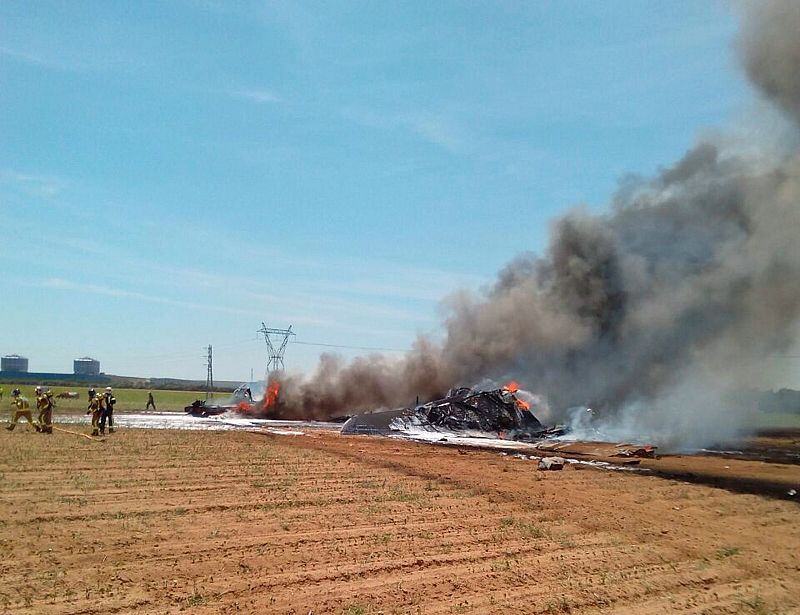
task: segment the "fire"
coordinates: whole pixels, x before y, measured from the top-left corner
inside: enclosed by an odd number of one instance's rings
[[[263,407],[267,408],[275,404],[277,400],[279,394],[280,388],[280,382],[274,380],[268,384],[267,390],[264,398],[264,402]]]
[[[250,412],[252,408],[251,404],[246,401],[242,400],[237,406],[237,412],[246,414]]]
[[[515,381],[511,381],[501,387],[503,390],[514,395],[519,391],[519,384]],[[514,400],[517,407],[523,410],[530,410],[530,404],[523,400],[519,399],[515,397]]]

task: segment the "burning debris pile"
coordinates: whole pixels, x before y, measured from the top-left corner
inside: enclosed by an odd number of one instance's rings
[[[265,383],[256,382],[243,384],[236,389],[228,400],[223,403],[217,403],[212,400],[197,400],[184,408],[185,412],[193,416],[202,417],[215,416],[230,412],[255,418],[280,418],[280,402],[279,398],[280,382],[275,378],[271,378]]]
[[[487,391],[478,391],[465,387],[450,390],[445,397],[415,407],[355,416],[348,420],[341,429],[343,434],[372,433],[385,433],[396,431],[464,432],[503,437],[508,439],[529,440],[562,433],[562,429],[545,427],[532,413],[528,403],[517,397],[518,386],[515,382],[501,388]]]
[[[445,398],[433,401],[416,408],[416,414],[423,423],[453,431],[466,430],[501,433],[508,431],[542,432],[546,429],[529,410],[524,402],[515,398],[512,391],[507,388],[484,392],[476,392],[469,388],[463,387],[449,391]]]

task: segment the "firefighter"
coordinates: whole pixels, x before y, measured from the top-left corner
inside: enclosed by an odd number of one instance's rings
[[[106,420],[108,420],[109,433],[114,433],[113,420],[113,412],[116,401],[111,387],[106,387],[105,392],[102,397],[103,410],[102,410],[99,427],[101,435],[105,433]]]
[[[94,390],[90,388],[90,393],[87,414],[91,414],[91,419],[92,429],[91,436],[99,436],[99,421],[103,410],[102,401],[102,397],[91,394]]]
[[[153,411],[157,411],[152,392],[151,390],[149,393],[148,391],[148,399],[146,407],[146,410],[149,410],[152,405]]]
[[[34,397],[36,408],[39,412],[36,420],[34,426],[37,432],[40,432],[41,430],[42,415],[44,411],[44,407],[47,402],[44,392],[41,386],[36,386],[34,389]]]
[[[45,393],[41,393],[37,397],[37,408],[39,409],[39,413],[36,426],[37,430],[43,433],[52,434],[53,430],[52,425],[52,414],[55,403],[52,392],[49,388]]]
[[[17,388],[12,390],[12,396],[11,407],[12,413],[11,424],[5,428],[10,431],[12,431],[21,417],[26,418],[28,422],[36,427],[34,423],[27,398],[21,395],[21,391]]]

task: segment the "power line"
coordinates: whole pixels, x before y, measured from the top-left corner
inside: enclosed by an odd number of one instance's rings
[[[406,352],[408,349],[403,349],[383,347],[357,346],[334,344],[318,342],[311,342],[292,340],[292,344],[297,344],[311,346],[325,347],[347,349],[371,351],[402,352]]]
[[[290,338],[288,343],[317,347],[367,351],[400,352],[405,352],[409,349],[394,348],[390,347],[364,346],[359,346],[329,343],[325,342],[299,340]],[[145,360],[152,360],[162,362],[175,362],[195,358],[197,355],[193,352],[188,352],[182,351],[178,352],[155,353],[140,355],[128,355],[128,359]],[[260,341],[256,338],[248,338],[222,344],[217,344],[217,350],[234,348],[246,345],[255,344]],[[785,358],[800,358],[800,355],[790,355]],[[205,352],[202,358],[207,358]]]

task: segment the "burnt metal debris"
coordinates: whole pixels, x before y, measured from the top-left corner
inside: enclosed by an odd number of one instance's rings
[[[513,430],[521,430],[534,433],[547,430],[529,410],[522,408],[513,394],[502,389],[483,392],[477,392],[465,387],[451,390],[446,398],[427,403],[417,408],[417,414],[425,417],[429,424],[455,430],[475,430],[487,432],[503,432]]]
[[[209,403],[205,400],[195,400],[192,404],[184,408],[185,412],[193,416],[200,417],[216,416],[224,413],[229,410],[231,410],[236,406],[228,406]]]
[[[453,432],[480,432],[515,440],[532,440],[563,433],[562,428],[550,428],[543,425],[514,393],[505,388],[487,391],[478,391],[465,387],[450,389],[446,397],[414,407],[355,416],[349,419],[342,428],[342,433],[383,433],[391,431],[414,430]]]

